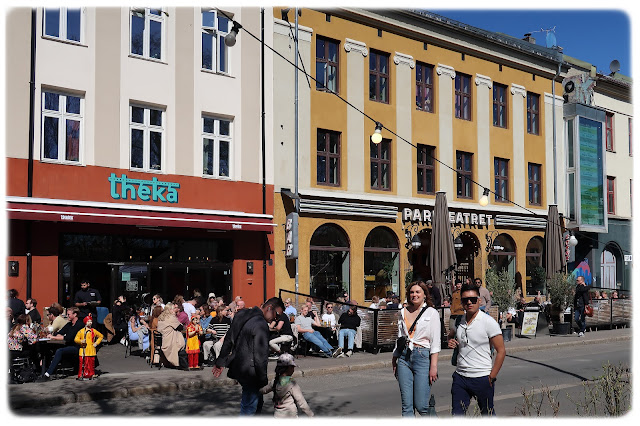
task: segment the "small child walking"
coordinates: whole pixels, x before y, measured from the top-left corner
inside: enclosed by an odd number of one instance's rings
[[[297,366],[292,355],[288,353],[284,353],[278,357],[275,373],[276,373],[274,381],[260,390],[262,394],[273,392],[274,412],[274,418],[298,417],[298,408],[302,410],[308,417],[313,417],[314,414],[307,403],[298,384],[290,378]]]
[[[203,330],[199,323],[199,316],[194,314],[191,318],[191,321],[187,327],[187,334],[186,351],[188,355],[188,361],[189,369],[199,369],[199,363],[200,343],[199,336],[203,334]]]

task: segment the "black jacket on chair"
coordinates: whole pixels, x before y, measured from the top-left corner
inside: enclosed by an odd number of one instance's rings
[[[260,308],[255,308],[242,310],[236,314],[229,330],[226,334],[220,354],[216,361],[216,367],[228,367],[228,377],[236,380],[242,385],[248,384],[262,387],[268,384],[267,375],[269,331],[268,325]]]

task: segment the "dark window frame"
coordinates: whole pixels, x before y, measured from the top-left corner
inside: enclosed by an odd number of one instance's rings
[[[616,215],[615,208],[615,177],[607,176],[607,213],[611,215]]]
[[[509,160],[504,158],[494,157],[494,201],[502,203],[509,203]],[[499,194],[500,183],[506,182],[506,188],[504,196],[500,195]],[[501,175],[497,172],[501,169],[501,163],[505,163],[506,175]]]
[[[418,110],[433,113],[435,112],[434,74],[434,66],[425,63],[417,62],[416,65],[416,106]],[[420,98],[423,91],[430,93],[429,97],[424,99]],[[424,78],[427,72],[429,73],[431,83],[426,83]],[[420,69],[422,77],[422,82],[418,80],[419,71]]]
[[[529,195],[529,205],[541,205],[542,203],[542,167],[540,164],[532,163],[528,163],[528,173]],[[533,174],[532,172],[534,168],[537,169],[538,175],[538,180],[533,179]],[[537,187],[538,189],[538,198],[537,202],[534,198],[535,191],[531,191]]]
[[[540,135],[540,95],[531,92],[527,92],[527,133],[534,135]]]
[[[508,105],[507,86],[499,83],[493,83],[493,126],[506,129],[508,128]],[[499,101],[499,97],[497,91],[501,90],[505,93],[503,97],[504,101],[502,102]],[[500,125],[498,119],[502,114],[504,125]],[[502,113],[500,110],[502,107]]]
[[[473,199],[474,194],[473,187],[473,153],[466,152],[462,151],[456,151],[456,174],[457,178],[456,189],[456,193],[458,198]],[[470,182],[468,195],[462,192],[465,192],[461,190],[461,181],[464,182],[464,178]],[[465,171],[464,166],[466,157],[470,157],[470,169]],[[466,185],[463,185],[462,188],[466,187]],[[459,162],[461,166],[459,167],[458,164]]]
[[[336,164],[337,172],[336,183],[324,182],[320,182],[318,179],[318,174],[316,169],[316,184],[326,186],[330,186],[339,187],[341,183],[341,132],[318,128],[317,130],[316,151],[317,158],[321,157],[325,157],[325,176],[329,181],[330,173],[330,159],[337,159],[337,166]],[[338,137],[337,152],[339,153],[335,154],[330,152],[330,138],[331,134],[336,134]],[[317,142],[321,134],[325,134],[325,151],[317,151]],[[317,166],[317,160],[316,162],[316,168]]]
[[[392,185],[392,171],[391,169],[392,165],[391,139],[384,139],[378,144],[370,143],[370,177],[371,175],[371,169],[373,169],[373,164],[378,163],[377,178],[378,186],[373,186],[373,182],[370,182],[370,188],[374,190],[387,191],[391,191]],[[383,174],[382,169],[383,164],[387,164],[388,175],[387,180],[388,184],[386,188],[381,186],[382,178]],[[388,144],[389,159],[382,159],[382,149],[384,144]],[[374,158],[372,148],[376,148],[377,157]]]
[[[472,121],[472,112],[473,106],[471,76],[463,73],[456,73],[454,85],[454,112],[455,118],[470,121]],[[468,116],[463,116],[463,104],[466,97],[469,103]],[[462,83],[466,80],[468,80],[469,93],[463,91],[464,84]],[[460,86],[460,89],[456,88]]]
[[[615,152],[613,122],[614,114],[606,111],[605,122],[605,135],[606,141],[605,145],[606,147],[606,151],[611,152]]]
[[[435,194],[435,159],[434,161],[435,153],[435,147],[433,146],[422,144],[417,144],[417,159],[416,180],[417,184],[416,189],[418,194],[424,194],[431,195]],[[432,186],[430,191],[427,184],[427,176],[429,173],[432,177],[431,182]],[[419,188],[420,179],[419,178],[420,171],[422,171],[422,181],[423,189],[422,192]]]
[[[319,62],[327,64],[327,66],[334,66],[336,70],[336,88],[335,92],[328,88],[328,82],[326,79],[327,75],[325,74],[323,77],[322,82],[325,86],[319,87],[316,83],[316,90],[326,92],[340,94],[340,83],[339,85],[340,77],[339,67],[340,59],[340,42],[336,40],[326,37],[318,35],[316,38],[316,44],[319,38],[325,42],[324,58],[319,58],[317,55],[317,46],[316,49],[316,69],[317,71],[317,65]],[[329,43],[332,43],[336,45],[336,62],[331,61],[328,59],[329,55]],[[316,80],[321,80],[318,76],[316,71]]]
[[[628,128],[629,148],[629,156],[633,156],[632,143],[632,118],[629,117],[628,120]]]
[[[371,90],[369,90],[369,100],[386,104],[390,104],[390,54],[384,52],[371,49],[370,54],[371,56],[376,55],[375,67],[372,71],[370,60],[369,63],[369,82],[373,74],[376,78],[375,95],[372,99],[371,94]],[[380,92],[380,81],[382,77],[386,78],[387,83],[385,89],[385,101],[379,99]],[[387,61],[387,74],[380,72],[380,57],[386,57]]]

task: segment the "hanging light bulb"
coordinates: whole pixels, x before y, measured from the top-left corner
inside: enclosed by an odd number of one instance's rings
[[[236,42],[236,38],[239,32],[240,28],[242,28],[240,24],[234,21],[232,29],[225,37],[225,45],[229,47],[235,46]]]
[[[569,244],[574,247],[578,244],[578,240],[577,239],[573,233],[571,233],[571,235],[569,239]]]
[[[378,144],[381,143],[382,139],[381,131],[383,127],[381,123],[376,121],[376,125],[374,133],[371,136],[371,140],[374,144]]]
[[[484,188],[482,197],[480,198],[479,203],[480,205],[484,207],[488,205],[489,203],[489,196],[490,192],[488,188]]]

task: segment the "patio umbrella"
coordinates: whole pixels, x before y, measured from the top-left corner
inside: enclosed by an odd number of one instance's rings
[[[445,281],[446,273],[453,269],[457,261],[454,249],[449,218],[449,214],[445,191],[437,191],[434,211],[432,217],[431,247],[429,260],[433,282],[439,287],[443,296],[446,294],[445,289]]]
[[[564,254],[562,233],[562,229],[557,207],[557,205],[551,204],[549,206],[548,219],[545,231],[545,251],[544,256],[546,268],[546,278],[549,279],[556,273],[562,271],[566,264],[566,260]]]

